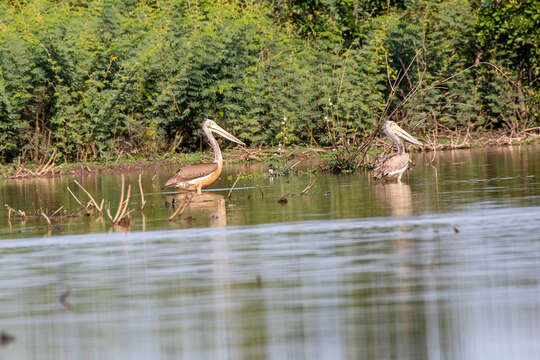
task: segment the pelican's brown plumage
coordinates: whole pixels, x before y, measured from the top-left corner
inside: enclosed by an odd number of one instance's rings
[[[200,194],[202,188],[211,184],[217,180],[221,173],[223,165],[223,160],[220,148],[213,134],[213,132],[229,140],[242,145],[246,145],[245,144],[222,128],[213,121],[206,118],[203,123],[202,128],[211,145],[215,155],[214,161],[210,163],[189,164],[183,166],[165,183],[165,187],[173,187],[190,191],[196,191]]]
[[[422,144],[408,133],[392,121],[385,121],[382,128],[386,135],[393,141],[396,146],[397,152],[392,154],[390,154],[378,159],[371,173],[375,179],[380,179],[384,178],[388,179],[397,178],[398,183],[401,183],[401,178],[403,174],[408,167],[410,161],[410,157],[405,151],[402,139],[416,145],[422,146]]]

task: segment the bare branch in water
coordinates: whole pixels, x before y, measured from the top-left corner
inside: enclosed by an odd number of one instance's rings
[[[236,179],[228,193],[227,198],[229,201],[233,190],[242,174],[239,174]]]
[[[102,206],[99,206],[92,195],[76,180],[73,181],[79,186],[81,190],[83,190],[89,198],[92,203],[101,214],[103,209]],[[103,204],[103,201],[100,203]]]
[[[139,188],[141,196],[141,211],[143,210],[146,202],[144,197],[144,193],[142,185],[142,174],[139,174],[138,180]]]
[[[304,191],[303,189],[300,194],[303,195],[307,193],[307,191],[308,191],[313,187],[314,183],[314,181],[312,181],[308,186],[307,185],[305,189],[304,187]]]

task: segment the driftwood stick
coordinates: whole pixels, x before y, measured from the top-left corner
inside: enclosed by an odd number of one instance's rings
[[[118,217],[122,209],[122,204],[124,199],[125,183],[125,179],[123,173],[121,176],[121,194],[117,211],[112,221],[114,223],[116,223]]]
[[[141,195],[141,210],[143,210],[146,202],[144,196],[144,194],[142,184],[142,174],[139,174],[138,180],[140,193]]]
[[[112,223],[114,223],[113,217],[112,217],[110,212],[110,208],[107,208],[106,212],[108,216]]]
[[[42,175],[48,172],[53,166],[54,168],[54,162],[56,155],[56,149],[54,149],[52,154],[48,161],[46,162],[44,166],[42,166],[40,170],[37,171],[37,175]]]
[[[49,228],[53,227],[52,226],[52,224],[50,219],[41,209],[40,211],[41,215],[45,218],[48,224]]]
[[[116,218],[115,219],[114,223],[116,224],[126,216],[128,216],[126,214],[127,208],[129,204],[131,188],[131,185],[128,185],[128,188],[126,198],[120,205],[120,208],[121,210],[118,217]]]
[[[236,179],[228,193],[227,198],[229,201],[233,190],[242,174],[239,174]]]
[[[7,204],[5,204],[5,206],[8,210],[8,222],[12,221],[11,220],[11,212],[14,211],[14,212],[16,211]]]
[[[264,199],[264,193],[261,186],[258,184],[257,183],[257,188],[258,188],[261,194],[261,199]]]
[[[8,209],[9,213],[14,212],[14,213],[18,213],[21,217],[25,218],[26,217],[26,213],[24,211],[15,209],[10,207],[8,204],[5,204],[5,207]],[[8,220],[10,220],[10,213],[8,216]]]
[[[95,200],[91,194],[76,180],[73,181],[80,187],[83,192],[85,192],[92,202],[95,207],[97,208],[100,213],[102,212],[102,208],[100,208]]]
[[[133,210],[128,211],[127,208],[129,204],[131,191],[131,184],[129,184],[127,190],[126,197],[124,200],[125,188],[125,179],[123,174],[122,176],[121,191],[121,195],[119,201],[117,210],[114,217],[111,215],[110,208],[111,207],[107,208],[106,212],[112,224],[115,225],[119,223],[122,219],[128,216]],[[101,205],[103,207],[103,199]]]
[[[69,192],[79,205],[84,208],[85,207],[75,195],[71,190],[68,185],[67,188]]]
[[[60,211],[65,207],[63,205],[55,211],[51,216],[52,217],[53,217]]]
[[[307,185],[305,189],[304,187],[304,191],[303,189],[300,194],[303,195],[307,193],[307,191],[308,191],[313,187],[314,183],[314,181],[312,181],[308,186]]]

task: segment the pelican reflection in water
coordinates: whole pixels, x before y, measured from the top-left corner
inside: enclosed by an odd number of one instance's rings
[[[409,185],[401,183],[381,183],[374,186],[376,196],[382,206],[388,206],[392,216],[408,216],[412,214],[413,210],[411,189]]]
[[[397,178],[398,183],[401,183],[401,178],[403,174],[408,167],[410,161],[410,157],[405,151],[404,144],[402,139],[413,144],[421,146],[422,144],[408,133],[392,121],[385,121],[382,128],[385,133],[395,144],[397,152],[384,156],[376,161],[376,163],[371,173],[375,179],[390,179]]]
[[[186,201],[188,204],[186,210],[183,214],[183,219],[191,219],[192,223],[188,224],[177,224],[180,228],[195,226],[205,226],[218,227],[227,225],[227,220],[225,202],[225,198],[223,195],[210,192],[206,192],[199,194],[191,192],[183,192],[167,196],[167,200],[175,206],[182,206]]]
[[[211,145],[215,155],[214,161],[210,163],[188,164],[183,166],[165,183],[165,187],[173,187],[184,190],[192,191],[196,190],[198,194],[201,194],[201,189],[215,182],[219,177],[222,171],[223,165],[223,159],[219,145],[213,134],[214,133],[241,145],[245,144],[222,128],[213,121],[206,118],[203,123],[202,128]]]

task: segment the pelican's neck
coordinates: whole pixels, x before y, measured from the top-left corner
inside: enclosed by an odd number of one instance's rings
[[[384,129],[385,134],[392,140],[396,147],[397,153],[400,154],[404,153],[404,145],[402,140],[396,134],[391,131],[387,131],[387,129]]]
[[[203,129],[206,136],[213,150],[215,157],[214,162],[220,165],[223,161],[222,154],[219,145],[217,141],[210,130],[208,128],[204,127]]]
[[[394,143],[395,143],[398,154],[403,154],[405,152],[404,148],[404,144],[402,140],[401,142],[401,139],[397,138],[397,143],[395,140]]]

